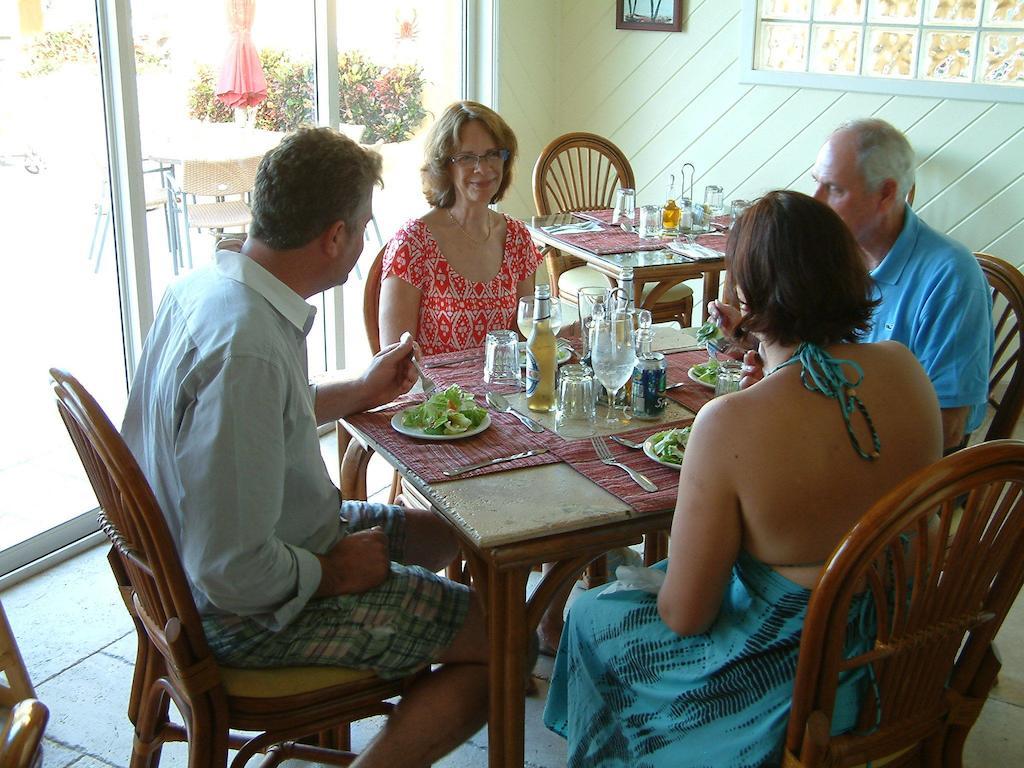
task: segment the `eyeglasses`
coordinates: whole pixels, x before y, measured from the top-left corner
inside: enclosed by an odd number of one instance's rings
[[[510,150],[503,148],[498,149],[491,149],[480,155],[469,153],[460,153],[449,158],[450,163],[464,169],[469,169],[478,167],[481,162],[491,166],[502,164],[507,161],[510,155]]]

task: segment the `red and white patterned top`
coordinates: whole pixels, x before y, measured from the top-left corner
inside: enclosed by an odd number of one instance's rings
[[[382,264],[382,280],[394,275],[415,287],[421,292],[418,323],[417,340],[424,354],[429,355],[482,346],[489,330],[515,328],[518,283],[534,273],[542,259],[524,224],[505,215],[507,229],[502,264],[496,276],[487,283],[469,281],[450,266],[426,225],[419,219],[411,220],[399,229],[387,245]]]

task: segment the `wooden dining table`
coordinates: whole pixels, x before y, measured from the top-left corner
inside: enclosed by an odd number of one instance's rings
[[[458,535],[474,588],[486,615],[490,648],[490,692],[488,730],[489,767],[522,768],[524,756],[524,715],[528,646],[543,613],[560,587],[575,579],[589,562],[611,549],[639,543],[644,536],[668,531],[677,493],[679,470],[660,466],[643,453],[606,441],[616,457],[658,482],[660,492],[649,497],[624,474],[599,463],[588,439],[574,441],[556,434],[554,413],[529,413],[546,428],[542,436],[523,431],[523,441],[537,441],[551,449],[545,456],[497,465],[476,476],[442,477],[435,462],[463,463],[487,455],[507,455],[510,444],[501,437],[521,427],[510,415],[491,412],[492,425],[479,435],[461,442],[428,443],[398,434],[388,421],[404,407],[417,402],[414,398],[346,419],[338,433],[342,454],[342,491],[345,498],[359,498],[366,491],[345,481],[360,475],[373,452],[380,455],[404,477],[403,492],[418,504],[442,514]],[[595,433],[605,435],[618,431],[636,440],[671,425],[689,423],[698,407],[712,396],[692,381],[672,392],[681,394],[680,401],[669,401],[663,418],[657,422],[632,421],[609,429],[599,422]],[[656,347],[686,350],[670,355],[670,381],[686,379],[687,366],[706,358],[690,331],[672,330],[656,335]],[[482,350],[478,359],[465,360],[465,353],[451,357],[461,361],[447,367],[442,359],[426,358],[430,374],[443,385],[461,381],[467,390],[482,373]],[[552,564],[528,596],[529,574],[544,563]],[[503,389],[516,411],[526,412],[524,395]],[[602,468],[616,473],[612,480],[594,482],[591,475]],[[482,378],[475,392],[482,401]]]
[[[625,243],[618,245],[620,252],[597,252],[580,244],[581,240],[589,239],[549,231],[549,229],[583,221],[578,213],[563,213],[532,217],[527,226],[534,241],[560,250],[583,261],[606,277],[614,285],[618,285],[624,267],[632,267],[638,307],[651,309],[670,288],[686,280],[703,278],[703,296],[702,321],[708,320],[707,303],[718,298],[721,274],[724,269],[724,258],[697,261],[691,260],[667,247],[670,238],[642,241],[635,233],[626,238],[624,232],[618,236]],[[628,239],[635,239],[637,246],[643,245],[643,250],[629,250]],[[644,285],[652,282],[655,286],[643,297]],[[653,245],[662,246],[650,249]]]

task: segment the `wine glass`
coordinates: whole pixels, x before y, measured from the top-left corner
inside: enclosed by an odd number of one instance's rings
[[[517,325],[524,338],[528,340],[533,327],[534,305],[534,297],[526,296],[519,299],[517,311]],[[557,335],[562,325],[562,318],[560,302],[557,298],[550,298],[550,324],[553,334]]]
[[[610,426],[619,424],[614,403],[619,391],[631,377],[636,363],[632,318],[629,312],[615,309],[602,319],[592,318],[590,345],[592,366],[595,376],[605,388],[608,398],[608,408],[606,424]],[[627,408],[623,408],[622,417],[625,422],[631,418]]]

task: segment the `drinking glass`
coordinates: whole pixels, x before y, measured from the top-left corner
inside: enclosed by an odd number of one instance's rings
[[[579,364],[564,365],[559,374],[559,392],[556,416],[556,429],[559,434],[568,437],[584,437],[592,435],[596,412],[595,386],[591,367]]]
[[[520,385],[520,370],[517,335],[512,330],[497,330],[488,332],[485,342],[485,357],[484,382],[494,384]]]
[[[580,288],[577,296],[582,357],[587,355],[589,348],[589,337],[590,321],[594,311],[594,307],[598,304],[602,305],[602,314],[608,290],[604,287],[588,286]]]
[[[614,209],[613,209],[611,222],[613,225],[622,222],[628,224],[632,227],[635,213],[635,190],[631,188],[618,188]]]
[[[718,216],[724,214],[724,192],[722,187],[717,185],[707,185],[705,189],[704,200],[704,207],[710,216]]]
[[[661,206],[655,205],[644,205],[640,209],[639,227],[638,234],[640,238],[654,238],[660,235],[662,228],[662,210]]]
[[[717,376],[715,390],[715,397],[740,390],[740,385],[742,362],[732,359],[720,359]]]
[[[526,296],[519,299],[517,311],[517,326],[527,341],[533,328],[534,310],[534,297]],[[557,298],[550,298],[550,317],[549,321],[553,334],[557,335],[562,326],[562,318],[560,302]]]
[[[606,421],[606,425],[614,425],[619,423],[614,403],[618,393],[631,377],[636,363],[636,357],[632,317],[630,313],[620,310],[614,310],[602,319],[592,319],[590,344],[591,348],[591,362],[595,376],[600,383],[604,386],[608,396],[608,411]],[[625,406],[622,412],[622,420],[627,421],[632,417]]]
[[[742,199],[736,199],[731,201],[730,208],[731,222],[734,223],[745,210],[750,207],[751,203],[750,201]]]

